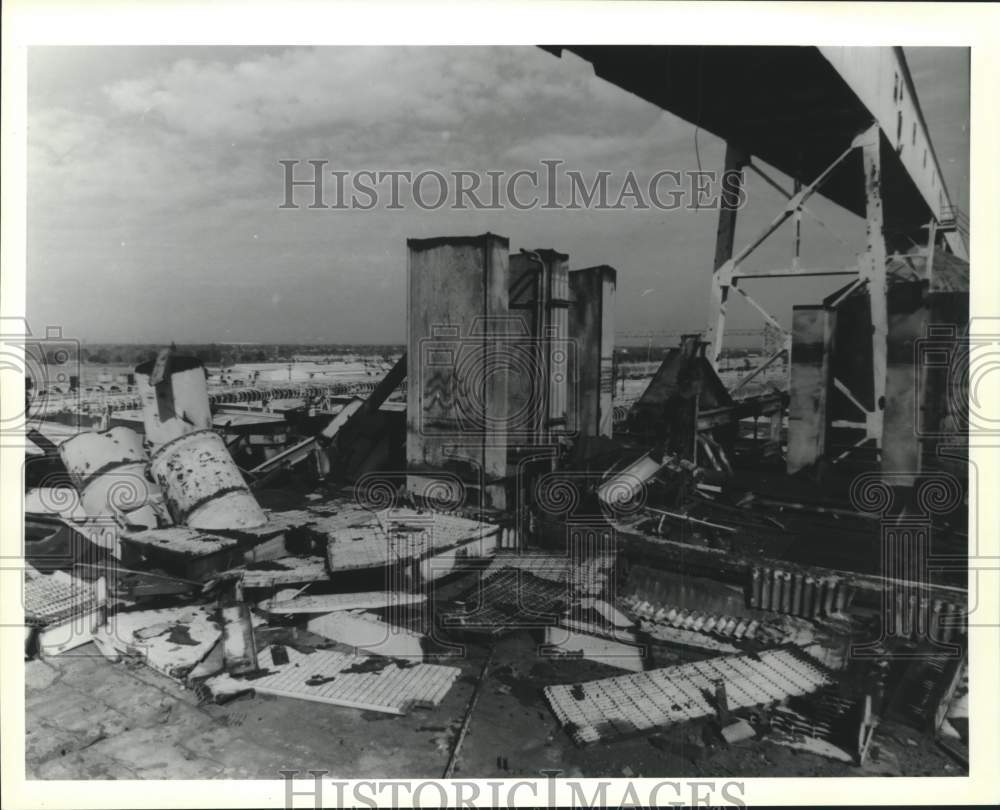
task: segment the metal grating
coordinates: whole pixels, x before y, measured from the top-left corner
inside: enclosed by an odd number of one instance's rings
[[[49,575],[27,576],[24,587],[24,606],[26,624],[35,626],[51,624],[73,616],[79,616],[104,604],[104,600],[100,598],[98,585],[73,577],[61,570]]]
[[[584,683],[548,686],[545,695],[557,718],[579,745],[652,731],[685,721],[701,718],[714,713],[713,697],[716,681],[725,681],[729,708],[739,708],[774,702],[793,696],[811,693],[833,682],[820,668],[790,650],[776,650],[762,653],[759,657],[743,656],[724,657]]]
[[[496,637],[508,632],[530,628],[546,627],[556,624],[565,611],[570,595],[567,584],[544,579],[522,570],[505,568],[491,574],[487,568],[487,575],[462,596],[462,601],[472,608],[465,612],[448,613],[441,618],[444,626]]]
[[[289,664],[274,665],[269,646],[258,655],[260,668],[271,672],[260,677],[239,679],[226,674],[209,679],[206,684],[215,696],[252,689],[258,693],[309,700],[324,703],[398,715],[404,715],[413,705],[438,705],[461,672],[460,668],[430,664],[402,665],[392,659],[330,651],[317,651],[307,654],[286,647]]]
[[[591,595],[603,593],[607,586],[615,563],[614,557],[606,555],[578,559],[567,555],[533,554],[513,554],[499,553],[494,559],[487,570],[488,576],[508,568],[527,572],[539,578],[557,582],[570,582],[574,592]]]

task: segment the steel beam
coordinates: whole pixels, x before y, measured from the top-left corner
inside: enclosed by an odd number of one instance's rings
[[[711,308],[707,338],[710,348],[709,361],[716,370],[724,336],[726,309],[730,283],[722,269],[732,260],[739,198],[744,179],[744,169],[750,162],[749,157],[741,148],[727,141],[724,163],[724,188],[728,193],[722,193],[717,231],[711,295]]]
[[[828,47],[817,48],[852,91],[871,113],[877,125],[897,154],[898,158],[937,222],[953,207],[943,180],[940,168],[902,49],[898,47]],[[967,258],[965,247],[957,233],[949,233],[946,237],[952,252],[963,258]]]
[[[860,262],[860,276],[866,280],[869,295],[872,326],[873,411],[868,414],[868,438],[875,439],[876,447],[881,451],[885,401],[887,367],[886,362],[888,323],[887,308],[886,254],[881,182],[882,174],[878,124],[874,125],[855,142],[862,146],[866,197],[867,249]]]

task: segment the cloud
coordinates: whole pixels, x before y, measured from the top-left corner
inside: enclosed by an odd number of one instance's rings
[[[575,267],[606,262],[619,268],[619,317],[633,328],[660,328],[674,320],[686,329],[702,320],[715,220],[714,213],[560,212],[282,211],[282,159],[325,159],[335,168],[471,170],[536,168],[542,158],[558,158],[587,177],[602,169],[648,177],[654,169],[695,168],[693,127],[594,76],[589,64],[566,54],[561,59],[533,47],[325,48],[87,48],[35,53],[29,61],[28,199],[29,315],[89,338],[233,340],[399,340],[405,323],[405,238],[487,230],[510,235],[513,247],[554,247],[569,251]],[[698,138],[705,169],[719,164],[722,146],[703,132]],[[660,288],[669,273],[671,296],[641,295],[645,289]],[[755,228],[753,213],[740,221],[741,232]]]

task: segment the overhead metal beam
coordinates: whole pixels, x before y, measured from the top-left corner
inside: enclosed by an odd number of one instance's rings
[[[933,220],[951,217],[954,209],[942,178],[902,50],[890,47],[848,48],[825,47],[568,45],[543,47],[558,54],[567,49],[592,64],[596,75],[678,116],[728,142],[738,143],[745,151],[794,179],[815,177],[849,141],[876,119],[882,137],[886,234],[901,244],[909,244]],[[824,184],[822,195],[861,217],[866,217],[866,198],[856,181],[861,155],[855,155]],[[963,259],[967,254],[958,232],[947,233],[948,245]]]
[[[819,47],[820,51],[872,115],[930,210],[935,222],[940,222],[953,208],[922,112],[902,48],[896,47]],[[956,232],[945,235],[953,253],[967,260],[966,248]]]

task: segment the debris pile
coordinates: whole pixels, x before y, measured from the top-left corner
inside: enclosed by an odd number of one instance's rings
[[[57,655],[91,641],[110,662],[146,665],[216,704],[255,694],[395,715],[442,706],[456,682],[475,684],[450,748],[446,776],[454,771],[476,707],[496,694],[551,709],[552,734],[581,745],[645,735],[658,742],[689,738],[699,726],[720,746],[750,746],[765,740],[863,767],[884,719],[955,741],[963,734],[966,593],[950,572],[920,583],[871,563],[911,534],[947,548],[966,538],[947,521],[915,523],[914,507],[944,500],[909,494],[897,515],[872,515],[825,490],[854,488],[857,478],[821,484],[773,465],[782,450],[784,396],[776,392],[734,400],[696,334],[668,353],[629,418],[612,425],[613,347],[604,309],[614,299],[614,271],[605,266],[569,272],[567,255],[547,250],[509,255],[507,239],[490,235],[411,241],[410,346],[381,382],[318,413],[313,403],[296,417],[213,411],[202,363],[167,350],[137,369],[144,436],[122,425],[75,434],[58,446],[37,438],[48,459],[61,458],[68,484],[28,492],[29,573],[24,583],[29,655]],[[495,690],[482,688],[498,648],[518,638],[532,642],[528,663]],[[523,361],[486,369],[479,354],[516,310],[527,314],[511,331]],[[437,326],[457,313],[468,314],[473,330]],[[758,417],[770,422],[766,453],[759,447],[755,450]],[[418,360],[403,404],[388,402]],[[462,656],[470,648],[483,653],[478,677]],[[569,368],[564,343],[581,351]],[[452,284],[457,271],[476,283]]]

